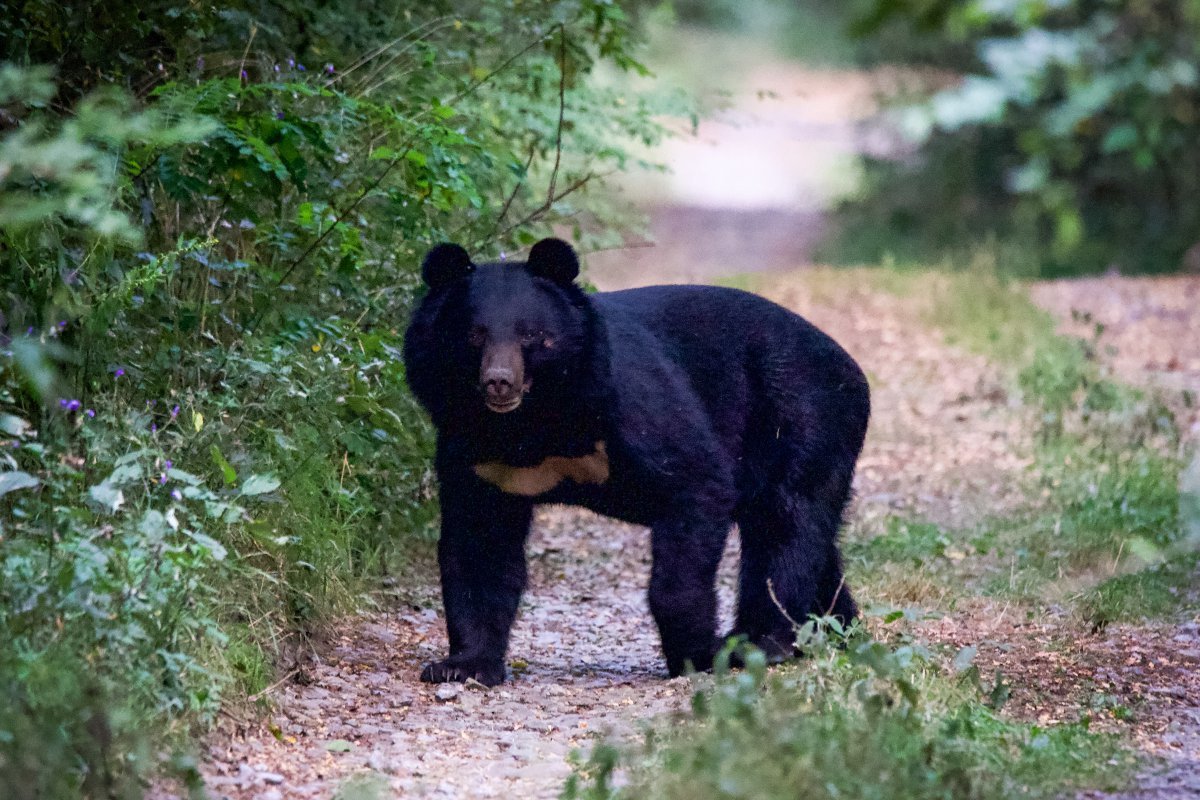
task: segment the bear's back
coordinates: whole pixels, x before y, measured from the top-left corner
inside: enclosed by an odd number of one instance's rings
[[[673,360],[688,366],[688,372],[705,372],[763,359],[790,361],[798,366],[821,365],[821,373],[840,372],[840,367],[857,368],[850,356],[832,339],[800,316],[760,296],[733,288],[690,285],[665,285],[599,293],[591,297],[594,306],[611,329],[639,325],[655,338]]]

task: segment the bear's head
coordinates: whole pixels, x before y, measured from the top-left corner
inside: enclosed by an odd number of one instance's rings
[[[561,409],[586,378],[589,353],[590,318],[588,300],[574,282],[579,273],[579,260],[570,245],[552,237],[534,244],[526,261],[509,261],[475,264],[465,249],[457,244],[438,244],[426,255],[421,274],[430,291],[414,319],[406,345],[411,384],[432,413],[437,407],[484,410],[490,415],[507,415],[524,406]],[[432,375],[414,374],[414,369],[437,373],[436,387],[422,387]]]

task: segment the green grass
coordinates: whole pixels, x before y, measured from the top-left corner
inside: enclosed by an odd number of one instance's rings
[[[762,661],[751,658],[745,671],[701,682],[690,721],[653,728],[640,750],[598,745],[587,762],[581,762],[563,797],[683,800],[715,800],[729,798],[832,800],[838,798],[897,800],[934,798],[984,800],[1016,797],[1052,797],[1084,787],[1110,787],[1119,782],[1131,763],[1112,736],[1090,732],[1087,718],[1046,728],[1004,720],[993,707],[1003,694],[979,683],[976,671],[965,668],[965,657],[958,673],[941,668],[917,645],[852,639],[844,648],[819,643],[808,662],[767,673]],[[614,788],[616,769],[624,770],[625,784]]]
[[[948,342],[985,356],[1005,369],[1036,431],[1035,463],[1027,507],[1002,519],[986,520],[977,530],[943,533],[952,541],[985,543],[996,568],[982,571],[986,591],[1038,601],[1060,601],[1068,597],[1093,597],[1085,592],[1114,575],[1154,566],[1182,540],[1179,442],[1171,412],[1161,397],[1114,381],[1097,358],[1095,343],[1057,334],[1053,318],[1031,302],[1022,283],[1001,277],[992,254],[983,250],[962,269],[947,269],[932,273],[900,268],[885,269],[877,286],[910,301],[917,297],[924,320],[942,330]],[[1181,610],[1182,584],[1190,578],[1182,570],[1155,571],[1153,583],[1164,584],[1164,592],[1141,610],[1146,616],[1170,615]],[[898,547],[891,532],[873,547],[884,555]],[[921,546],[910,534],[909,548]]]
[[[1159,563],[1136,572],[1111,578],[1088,590],[1079,601],[1078,608],[1084,620],[1097,630],[1113,622],[1140,621],[1148,618],[1169,616],[1183,609],[1200,609],[1200,598],[1196,591],[1198,571],[1200,567],[1200,554],[1192,552],[1170,557]]]
[[[890,517],[887,522],[887,532],[868,540],[855,542],[847,546],[848,555],[862,558],[869,563],[888,562],[898,562],[920,567],[928,560],[944,556],[952,540],[936,525],[926,522],[904,520],[898,517]]]

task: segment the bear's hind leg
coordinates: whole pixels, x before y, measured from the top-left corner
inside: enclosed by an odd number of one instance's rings
[[[650,609],[658,627],[669,674],[673,677],[684,674],[688,667],[699,672],[711,669],[717,646],[716,630],[717,600],[715,588],[716,574],[732,522],[728,520],[672,520],[653,526],[651,535],[653,561],[649,590]]]
[[[843,584],[841,567],[836,548],[836,531],[839,520],[828,507],[805,497],[783,496],[750,504],[738,518],[741,540],[741,558],[737,618],[733,633],[744,635],[774,662],[793,656],[795,640],[794,623],[803,624],[813,615],[820,616],[831,613],[842,617],[847,622],[857,614],[848,588]]]
[[[814,566],[811,562],[811,549],[805,546],[805,537],[795,532],[792,520],[773,513],[774,509],[759,506],[739,516],[738,522],[741,547],[738,602],[734,635],[745,635],[750,643],[763,650],[769,661],[775,662],[792,657],[796,633],[788,617],[802,624],[815,600]]]

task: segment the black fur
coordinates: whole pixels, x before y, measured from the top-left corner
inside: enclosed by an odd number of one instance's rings
[[[404,347],[408,381],[438,428],[437,462],[443,517],[439,559],[450,640],[450,658],[427,666],[421,678],[437,682],[474,678],[490,686],[503,680],[507,640],[526,578],[524,548],[534,503],[571,503],[652,528],[652,571],[648,595],[670,674],[709,669],[718,644],[714,578],[727,535],[736,521],[742,534],[742,559],[736,629],[776,658],[792,655],[793,632],[767,587],[794,620],[831,613],[847,622],[858,613],[843,576],[836,540],[869,417],[869,390],[860,368],[840,346],[802,318],[760,297],[732,289],[670,285],[587,296],[573,283],[579,264],[569,244],[545,239],[531,250],[530,261],[472,265],[466,254],[434,248],[456,268],[441,270],[411,322]],[[495,463],[532,468],[552,456],[576,457],[594,453],[597,442],[605,442],[611,471],[605,484],[564,482],[539,497],[509,495],[475,475],[475,464]],[[529,388],[517,410],[498,414],[485,406],[479,386],[481,347],[520,340]]]

